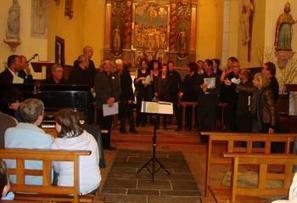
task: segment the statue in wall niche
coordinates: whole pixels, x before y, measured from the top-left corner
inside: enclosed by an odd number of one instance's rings
[[[292,27],[297,21],[293,19],[292,15],[290,13],[291,10],[289,1],[285,5],[284,12],[279,17],[277,21],[275,36],[275,43],[274,43],[276,51],[277,50],[292,50],[291,46],[292,38]]]
[[[179,52],[182,56],[186,54],[187,50],[187,34],[184,28],[182,28],[178,35],[177,39],[179,50]]]
[[[113,48],[114,54],[119,55],[121,51],[121,32],[119,26],[119,24],[113,31]]]
[[[7,22],[6,39],[7,40],[12,40],[19,41],[20,22],[20,8],[19,4],[17,0],[13,0],[13,4],[12,5],[9,9]]]
[[[242,39],[242,43],[243,45],[247,45],[251,40],[251,29],[253,17],[254,9],[254,5],[252,1],[250,0],[244,0],[243,2],[241,15],[242,29],[243,35]]]

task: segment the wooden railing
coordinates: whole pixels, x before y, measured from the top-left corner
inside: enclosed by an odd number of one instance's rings
[[[204,132],[201,134],[208,137],[208,142],[206,162],[205,185],[205,197],[209,196],[210,178],[210,170],[213,165],[227,165],[231,166],[232,162],[232,159],[228,157],[223,157],[224,153],[256,154],[259,155],[263,154],[268,155],[272,153],[271,149],[272,143],[282,143],[284,146],[284,150],[278,153],[285,155],[288,155],[292,153],[293,149],[292,150],[293,143],[297,136],[297,134],[276,134],[270,135],[266,134],[244,133],[232,133],[210,132]],[[256,147],[254,143],[262,143],[263,147]],[[214,150],[219,142],[220,150],[214,151]],[[218,155],[214,156],[216,152]],[[245,146],[242,144],[245,143]]]

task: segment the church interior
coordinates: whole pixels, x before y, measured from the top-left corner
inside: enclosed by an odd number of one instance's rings
[[[292,0],[1,0],[0,13],[0,109],[0,184],[1,202],[74,202],[121,203],[297,203],[297,54],[297,0]]]

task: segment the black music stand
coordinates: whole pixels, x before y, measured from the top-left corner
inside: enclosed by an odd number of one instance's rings
[[[142,102],[141,112],[145,113],[152,114],[154,118],[154,127],[152,141],[152,156],[141,168],[137,170],[137,173],[140,173],[143,169],[147,169],[147,171],[151,174],[152,178],[152,182],[154,183],[155,179],[155,174],[161,169],[162,169],[169,175],[171,174],[170,173],[166,168],[160,161],[156,156],[156,150],[157,132],[158,118],[160,114],[173,114],[173,107],[172,103],[166,102]],[[163,112],[158,110],[162,108],[162,104],[164,108],[164,106],[165,105],[170,106],[169,109],[171,110]],[[152,168],[150,170],[149,166],[150,162],[152,164]],[[159,166],[157,169],[156,166],[156,162]],[[150,107],[151,105],[155,106],[151,108]],[[165,107],[165,108],[169,108],[167,107]]]

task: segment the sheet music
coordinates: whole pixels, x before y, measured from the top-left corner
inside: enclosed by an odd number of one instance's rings
[[[145,113],[162,114],[168,114],[172,115],[173,113],[173,103],[169,102],[165,102],[161,101],[157,102],[149,102],[143,101],[142,104],[141,108],[141,112]]]
[[[22,79],[22,78],[18,76],[14,76],[13,78],[13,82],[11,83],[16,84],[23,84],[24,83],[24,79]]]
[[[103,104],[103,115],[104,117],[118,114],[119,110],[119,104],[120,103],[116,102],[113,104],[114,105],[110,107],[108,104]]]
[[[214,77],[210,77],[208,78],[204,78],[204,84],[207,84],[208,89],[214,89],[216,86],[216,78]]]

